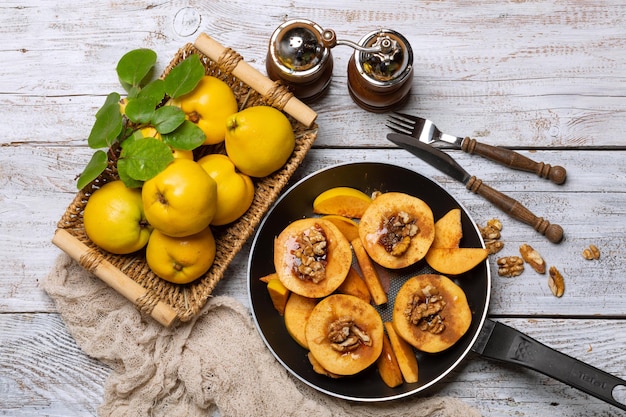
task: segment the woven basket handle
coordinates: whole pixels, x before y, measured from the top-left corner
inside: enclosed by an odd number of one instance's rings
[[[317,118],[317,114],[313,110],[290,93],[287,88],[271,80],[250,65],[242,59],[238,59],[232,69],[231,73],[266,98],[278,104],[276,107],[282,110],[307,127],[311,126]],[[195,47],[219,65],[232,50],[223,46],[203,32],[196,40],[194,44]],[[279,96],[283,96],[281,101]]]
[[[168,327],[172,324],[177,317],[176,311],[169,305],[161,301],[155,299],[151,301],[149,300],[155,297],[150,297],[145,288],[127,276],[105,259],[101,259],[88,265],[86,263],[92,250],[64,229],[57,229],[53,238],[52,242],[71,257],[99,278],[136,305],[142,311],[148,314],[161,324]]]

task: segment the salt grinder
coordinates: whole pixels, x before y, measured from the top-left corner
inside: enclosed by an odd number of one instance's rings
[[[269,78],[274,81],[281,80],[287,85],[295,96],[304,102],[311,102],[319,98],[326,92],[332,77],[333,63],[331,51],[326,45],[323,36],[324,31],[318,24],[306,19],[295,19],[284,22],[274,31],[270,39],[266,62],[266,68]]]
[[[413,76],[413,54],[412,49],[406,38],[396,31],[386,29],[382,29],[365,35],[357,44],[362,48],[356,48],[348,63],[348,86],[351,97],[361,107],[372,112],[385,112],[403,103],[408,96]]]

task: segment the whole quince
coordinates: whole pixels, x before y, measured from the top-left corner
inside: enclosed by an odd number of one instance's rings
[[[185,113],[188,120],[196,124],[206,135],[205,145],[217,144],[224,141],[226,128],[225,124],[226,118],[238,111],[238,104],[235,96],[229,85],[223,81],[213,76],[205,75],[191,92],[175,99],[171,100],[169,104],[180,107]]]
[[[146,217],[152,226],[167,235],[175,237],[184,237],[200,232],[209,226],[216,212],[217,206],[217,184],[196,161],[185,159],[175,159],[166,168],[154,177],[144,183],[142,190],[142,199]]]
[[[203,275],[212,266],[216,252],[216,244],[211,229],[208,227],[198,233],[184,237],[172,237],[164,234],[158,230],[154,230],[147,245],[146,254],[146,260],[151,270],[158,276],[170,282],[178,284],[185,284],[193,281]]]
[[[223,225],[230,223],[242,216],[248,209],[253,202],[255,190],[254,185],[250,177],[237,171],[233,163],[226,155],[220,154],[210,154],[201,158],[197,163],[217,182],[217,207],[216,212],[211,224],[216,226]]]
[[[226,134],[225,141],[226,153],[240,171],[252,177],[265,177],[282,167],[290,157],[295,147],[295,136],[290,121],[281,111],[269,106],[252,106],[230,116],[226,119]]]
[[[105,250],[115,254],[127,254],[142,249],[147,243],[153,228],[147,220],[144,211],[140,189],[127,188],[123,182],[118,180],[107,183],[92,194],[87,203],[83,215],[83,222],[87,236],[98,246]]]

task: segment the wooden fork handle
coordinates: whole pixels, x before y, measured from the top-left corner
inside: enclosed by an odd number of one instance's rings
[[[540,162],[536,162],[514,151],[504,148],[493,146],[478,142],[474,139],[466,137],[461,144],[461,149],[467,153],[479,155],[504,165],[511,168],[534,173],[540,177],[548,179],[556,184],[561,184],[565,182],[566,178],[566,169],[560,166],[554,166]]]
[[[466,184],[467,189],[481,196],[514,218],[533,227],[537,231],[546,237],[550,241],[554,243],[559,243],[563,238],[564,232],[561,226],[553,224],[541,217],[538,217],[516,200],[485,184],[473,175]]]

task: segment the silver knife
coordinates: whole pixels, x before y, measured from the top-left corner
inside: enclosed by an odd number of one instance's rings
[[[562,241],[564,233],[561,226],[553,224],[541,217],[538,217],[516,200],[490,187],[474,176],[472,176],[451,157],[441,150],[420,142],[411,136],[395,133],[391,133],[386,136],[390,141],[410,152],[442,172],[464,184],[468,190],[481,196],[512,217],[531,226],[550,241],[557,244]]]

